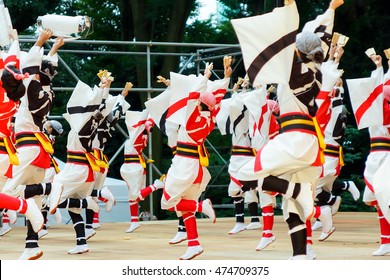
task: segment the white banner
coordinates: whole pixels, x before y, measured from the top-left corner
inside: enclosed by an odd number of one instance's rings
[[[275,8],[272,12],[263,15],[239,19],[235,19],[231,21],[236,33],[241,47],[246,70],[251,82],[254,87],[272,83],[281,83],[288,84],[292,67],[296,36],[299,24],[299,14],[295,2],[281,8]]]

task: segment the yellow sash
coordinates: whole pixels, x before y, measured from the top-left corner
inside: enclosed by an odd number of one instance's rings
[[[4,139],[3,137],[4,144],[9,157],[10,163],[12,165],[19,165],[19,160],[17,155],[17,151],[13,143],[10,138],[6,137]]]
[[[93,171],[100,172],[100,168],[101,168],[97,162],[99,160],[91,153],[85,153],[85,155]]]
[[[344,159],[343,150],[341,146],[339,148],[339,158],[340,166],[344,166]]]
[[[257,150],[254,148],[252,148],[254,156],[258,155],[257,154]]]
[[[144,158],[142,154],[140,155],[138,155],[140,162],[140,163],[145,170],[146,167],[146,163]]]
[[[205,167],[209,166],[209,154],[204,144],[200,144],[202,145],[198,145],[198,151],[200,164]]]
[[[104,154],[103,151],[95,149],[93,152],[94,156],[96,159],[96,164],[100,166],[101,168],[105,168],[105,169],[109,168],[109,167],[108,163],[107,158]]]
[[[321,161],[322,164],[325,163],[324,151],[326,147],[326,142],[325,144],[324,136],[316,118],[317,117],[313,117],[313,121],[314,125],[318,140],[320,149],[320,153]]]
[[[54,149],[52,145],[51,141],[46,134],[39,132],[34,133],[34,135],[40,143],[43,148],[47,153],[52,154],[54,153]]]
[[[52,156],[51,158],[51,162],[55,170],[55,171],[57,175],[60,171],[58,164],[54,158]]]

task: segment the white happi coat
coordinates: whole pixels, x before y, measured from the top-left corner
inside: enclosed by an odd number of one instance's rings
[[[321,166],[312,166],[318,158],[319,150],[319,144],[317,136],[315,135],[298,131],[289,131],[284,133],[280,133],[270,140],[257,152],[257,156],[240,169],[237,175],[238,179],[243,181],[254,180],[261,180],[260,185],[262,184],[262,179],[270,175],[276,176],[291,182],[301,183],[308,182],[315,184],[321,173]],[[281,116],[290,113],[301,113],[308,114],[306,106],[297,99],[288,87],[279,84],[278,89],[278,98]],[[300,206],[293,199],[283,199],[284,219],[289,218],[289,212],[299,214],[302,220],[305,220],[304,214]],[[256,157],[261,165],[261,170],[255,171],[256,163]]]
[[[10,158],[6,149],[5,144],[3,139],[11,137],[12,127],[12,118],[16,112],[18,108],[18,104],[15,102],[9,99],[5,90],[2,86],[2,82],[0,78],[0,81],[0,143],[2,150],[0,153],[0,193],[5,183],[8,179],[9,174],[7,174],[9,170],[10,166]],[[8,53],[3,53],[0,49],[0,77],[3,72],[3,66],[8,64],[11,58],[7,54],[12,54],[11,51]],[[13,47],[14,45],[18,48],[14,51],[19,52],[19,46],[18,42],[14,42]],[[18,62],[14,58],[13,62]]]
[[[386,80],[389,74],[387,72],[384,76],[383,67],[378,67],[376,70],[372,71],[370,78],[364,78],[347,80],[350,94],[351,102],[358,128],[361,129],[368,128],[370,136],[371,142],[382,139],[388,141],[390,138],[389,130],[384,124],[384,109],[383,84],[385,78]],[[374,149],[371,146],[371,150],[366,160],[366,164],[364,172],[364,177],[366,184],[363,196],[363,201],[369,204],[378,200],[380,197],[376,195],[373,181],[375,173],[386,160],[390,154],[388,150]],[[367,106],[367,101],[369,101],[369,106]]]
[[[103,97],[108,95],[108,89],[103,90],[95,86],[93,90],[87,85],[79,81],[75,88],[67,105],[67,112],[64,116],[71,126],[68,136],[67,147],[67,152],[76,152],[82,154],[87,153],[87,149],[91,147],[92,135],[96,131],[98,124],[94,119],[94,115],[99,111],[101,112]],[[90,164],[79,164],[67,161],[64,167],[59,173],[55,175],[53,182],[53,187],[58,184],[63,185],[64,189],[60,199],[60,203],[69,198],[81,199],[85,198],[91,194],[94,179],[92,170]],[[69,211],[76,213],[81,214],[82,208],[69,208]],[[95,108],[89,111],[81,110],[73,112],[71,108],[83,108]],[[85,132],[80,136],[81,131]]]
[[[338,176],[341,168],[340,161],[340,157],[342,154],[338,156],[330,156],[325,153],[324,157],[326,162],[323,165],[323,173],[316,186],[315,196],[320,193],[323,188],[325,191],[332,192],[332,187],[334,182]],[[336,102],[337,105],[332,105],[331,108],[331,115],[328,123],[325,128],[325,143],[332,146],[332,147],[340,149],[340,144],[334,139],[333,135],[335,127],[337,123],[339,117],[342,112],[343,104],[339,102]],[[338,96],[331,99],[332,104],[336,101],[342,100],[341,95]]]
[[[51,104],[53,96],[51,92],[43,90],[39,83],[35,78],[36,71],[39,70],[43,56],[39,47],[33,46],[30,50],[25,58],[21,63],[21,68],[25,71],[32,68],[35,70],[30,77],[23,80],[23,83],[26,88],[26,93],[21,99],[20,107],[15,115],[15,121],[14,128],[16,137],[20,134],[41,132],[45,118],[44,116],[48,114],[51,108]],[[18,153],[19,165],[13,165],[12,178],[8,179],[3,188],[3,192],[15,197],[24,195],[25,185],[43,183],[45,175],[45,170],[50,167],[50,161],[49,156],[42,148],[39,144],[37,145],[25,145],[17,148]],[[37,201],[38,205],[41,202]],[[40,159],[45,158],[43,161]]]
[[[225,108],[221,108],[221,110],[216,117],[218,126],[220,129],[221,134],[230,133],[232,138],[232,147],[239,147],[245,149],[251,149],[251,141],[249,135],[249,113],[243,102],[241,100],[238,93],[234,93],[229,100],[223,100],[222,107],[227,106],[228,114],[221,114]],[[231,178],[227,193],[232,197],[243,196],[241,189],[241,184],[238,184],[235,179],[238,171],[250,158],[254,156],[246,155],[232,154],[229,162],[228,171]],[[230,127],[231,131],[224,131],[230,123]],[[224,120],[220,119],[224,117]]]
[[[378,198],[376,194],[374,182],[374,178],[375,174],[379,169],[386,161],[390,156],[390,151],[371,151],[366,160],[364,174],[364,179],[366,183],[366,187],[364,191],[363,197],[363,201],[367,203],[372,202],[377,200]],[[388,128],[381,126],[376,126],[374,127],[369,127],[369,133],[371,139],[380,138],[390,139],[390,134]]]
[[[202,166],[198,158],[193,158],[180,155],[176,154],[172,160],[172,163],[167,173],[165,185],[161,202],[161,209],[169,209],[175,206],[181,199],[198,200],[201,194],[205,189],[211,177],[209,172],[206,167]],[[188,143],[196,146],[199,144],[191,138],[187,132],[185,126],[180,126],[178,131],[177,142]],[[188,119],[197,108],[198,104],[198,99],[191,99],[187,101],[186,110],[186,119]],[[206,112],[206,118],[210,118],[210,112]]]
[[[169,209],[175,206],[181,199],[198,200],[201,194],[205,189],[211,178],[210,174],[206,167],[201,166],[198,159],[175,155],[172,161],[172,163],[167,173],[164,191],[161,202],[161,209]],[[178,142],[198,144],[189,137],[184,127],[180,126],[178,134]],[[193,183],[200,174],[201,178],[201,182],[197,184]]]
[[[317,159],[319,149],[318,138],[314,135],[297,131],[286,132],[279,134],[262,147],[258,152],[258,157],[261,164],[261,170],[255,171],[255,159],[253,159],[244,166],[238,173],[238,180],[254,180],[264,178],[270,175],[277,176],[292,182],[310,182],[314,183],[319,177],[321,170],[318,166],[311,166]],[[306,107],[297,99],[287,87],[279,85],[278,90],[278,97],[281,115],[292,113],[303,113],[308,114]]]
[[[111,114],[110,121],[106,118],[100,126],[98,127],[96,135],[92,143],[92,149],[99,151],[104,151],[105,144],[112,136],[111,134],[114,129],[113,126],[126,111],[130,108],[130,104],[127,103],[123,95],[120,94],[116,96],[109,96],[105,104],[109,104],[106,109],[113,108]],[[101,190],[105,181],[108,172],[108,168],[104,168],[102,167],[100,171],[94,171],[94,175],[93,190]]]
[[[148,135],[144,134],[145,128],[145,123],[148,117],[148,110],[146,109],[142,112],[127,111],[126,116],[126,125],[128,130],[129,136],[125,143],[124,153],[125,157],[130,156],[137,158],[138,156],[138,161],[127,162],[125,161],[122,165],[120,169],[120,173],[122,178],[126,183],[128,188],[128,197],[129,201],[133,201],[140,197],[140,190],[146,187],[146,173],[145,168],[140,161],[140,157],[143,157],[142,154],[143,149],[147,146],[147,139]]]

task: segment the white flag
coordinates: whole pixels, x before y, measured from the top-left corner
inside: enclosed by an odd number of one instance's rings
[[[299,14],[295,2],[281,8],[275,8],[272,12],[263,15],[233,20],[231,21],[237,35],[240,44],[247,73],[252,84],[255,87],[262,85],[274,83],[281,83],[288,84],[290,76],[294,53],[296,36],[299,24]]]

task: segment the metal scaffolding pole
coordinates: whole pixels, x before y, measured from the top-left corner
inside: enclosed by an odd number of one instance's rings
[[[171,46],[190,47],[194,47],[195,49],[206,48],[219,48],[217,47],[224,48],[239,48],[239,44],[223,44],[201,43],[194,43],[172,42],[158,42],[148,41],[150,42],[142,41],[120,41],[98,40],[83,40],[79,39],[79,40],[68,41],[66,45],[73,44],[78,44],[85,45],[89,44],[94,45],[133,45],[150,46],[148,47],[157,46]],[[35,43],[37,39],[32,36],[20,35],[19,37],[19,41],[22,42]]]
[[[151,89],[151,48],[150,50],[151,45],[147,45],[147,87]],[[149,130],[148,137],[148,150],[149,158],[151,159],[153,158],[152,145],[152,136],[150,131]],[[154,205],[153,200],[153,192],[152,192],[149,197],[150,216],[150,220],[153,220],[154,212],[154,208],[153,210]],[[152,184],[153,180],[153,171],[152,166],[150,163],[148,167],[149,179],[149,184]],[[148,91],[148,99],[151,99],[151,95],[152,91]]]

